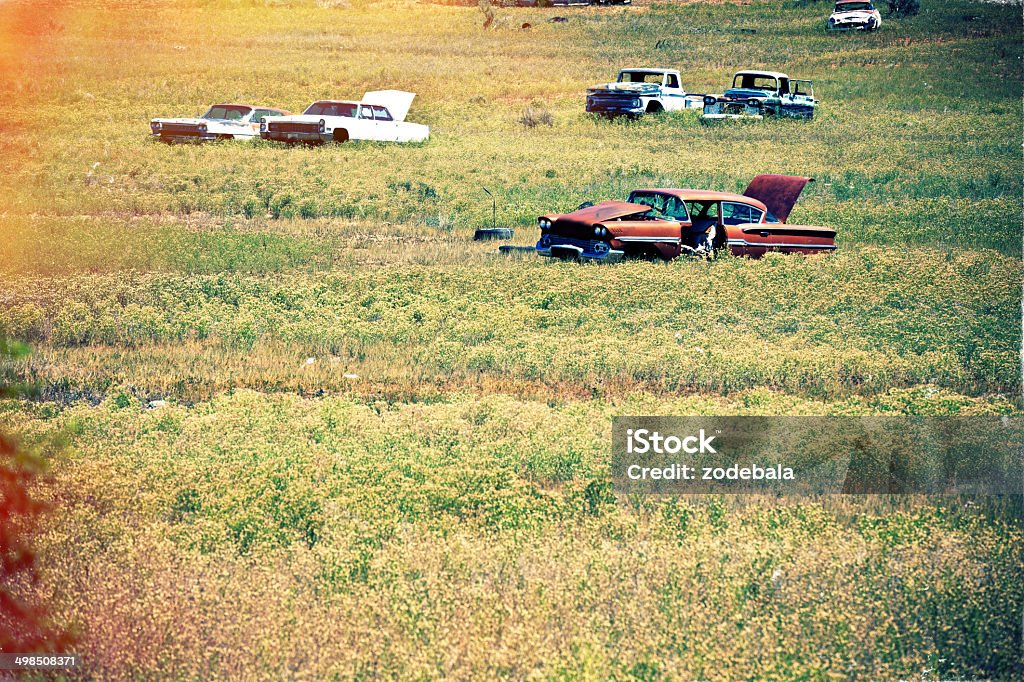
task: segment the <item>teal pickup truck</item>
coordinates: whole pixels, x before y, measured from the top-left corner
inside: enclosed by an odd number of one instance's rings
[[[814,98],[812,81],[793,79],[784,73],[764,71],[745,70],[735,73],[731,87],[720,95],[706,95],[703,100],[704,107],[701,119],[705,122],[733,119],[761,119],[767,116],[775,116],[811,120],[818,103]]]

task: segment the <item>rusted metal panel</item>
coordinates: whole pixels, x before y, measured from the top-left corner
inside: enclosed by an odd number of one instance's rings
[[[814,180],[810,177],[769,174],[763,174],[757,176],[752,180],[743,194],[748,197],[756,199],[764,204],[772,214],[784,223],[790,214],[792,209],[807,183]]]
[[[623,217],[645,213],[650,210],[650,206],[619,201],[605,201],[595,205],[586,207],[562,216],[563,219],[570,219],[574,222],[591,224]]]

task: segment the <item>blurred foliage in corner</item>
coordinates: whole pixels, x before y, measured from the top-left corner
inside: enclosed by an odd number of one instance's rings
[[[24,595],[33,593],[38,579],[30,540],[37,528],[37,524],[46,506],[31,495],[32,483],[45,472],[45,460],[33,451],[18,446],[10,434],[0,431],[0,651],[9,653],[60,652],[68,643],[66,637],[53,630],[49,625],[46,609]],[[28,347],[0,337],[0,363],[28,353]],[[0,397],[15,397],[20,390],[16,385],[0,384]]]

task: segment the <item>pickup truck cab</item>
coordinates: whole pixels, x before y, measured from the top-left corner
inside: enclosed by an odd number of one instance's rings
[[[621,116],[637,117],[647,114],[701,107],[703,100],[703,95],[687,93],[681,85],[681,76],[678,70],[656,68],[629,68],[620,70],[616,82],[596,85],[587,90],[586,111],[610,117]]]

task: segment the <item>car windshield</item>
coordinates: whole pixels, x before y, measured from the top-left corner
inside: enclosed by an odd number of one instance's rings
[[[661,84],[663,80],[663,74],[637,71],[625,71],[620,73],[618,82],[637,83],[646,83]]]
[[[201,117],[205,119],[222,120],[240,120],[246,117],[252,111],[252,107],[229,105],[215,105]]]
[[[304,113],[308,115],[336,116],[343,117],[355,117],[357,105],[353,103],[325,102],[314,102]]]
[[[733,87],[738,88],[768,90],[773,91],[778,89],[776,78],[768,76],[751,74],[737,74],[734,78]]]
[[[649,206],[655,216],[668,219],[685,221],[689,219],[684,203],[675,196],[653,192],[647,192],[633,191],[629,198],[629,202]]]
[[[843,2],[836,4],[835,11],[839,12],[854,11],[870,11],[874,9],[870,2]]]

